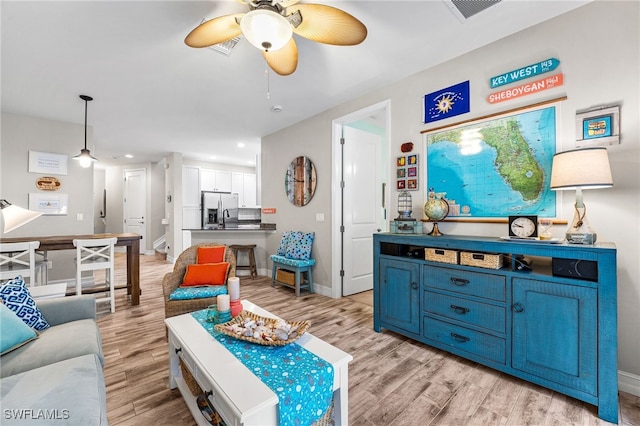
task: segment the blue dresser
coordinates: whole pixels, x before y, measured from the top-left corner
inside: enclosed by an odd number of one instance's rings
[[[385,328],[430,345],[597,406],[599,418],[617,424],[618,416],[617,362],[616,251],[614,244],[577,245],[508,241],[497,238],[456,236],[429,237],[424,234],[374,234],[374,329],[378,332]]]

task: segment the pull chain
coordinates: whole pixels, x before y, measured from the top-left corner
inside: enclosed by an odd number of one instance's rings
[[[270,98],[270,80],[269,67],[265,57],[265,73],[267,84],[267,88],[266,99],[269,100]]]

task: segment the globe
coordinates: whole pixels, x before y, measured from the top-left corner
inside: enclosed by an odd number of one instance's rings
[[[444,199],[436,197],[435,198],[435,194],[432,198],[430,192],[429,200],[425,203],[424,208],[424,213],[430,220],[435,222],[440,221],[446,218],[448,214],[449,210],[448,203]]]
[[[436,195],[436,193],[432,190],[430,190],[427,201],[424,206],[424,213],[431,221],[436,222],[443,220],[447,217],[449,210],[449,206],[446,200],[442,198],[441,194]],[[433,229],[428,235],[438,236],[442,235],[438,228],[437,223],[434,223]]]

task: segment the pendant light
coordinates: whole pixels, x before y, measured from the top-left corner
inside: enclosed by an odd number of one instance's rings
[[[90,167],[92,163],[99,160],[90,154],[90,150],[87,149],[87,109],[88,101],[92,101],[93,99],[92,97],[85,95],[79,95],[80,98],[85,101],[85,113],[84,136],[84,149],[81,149],[81,153],[78,155],[73,157],[74,160],[78,160],[81,167],[86,168]]]

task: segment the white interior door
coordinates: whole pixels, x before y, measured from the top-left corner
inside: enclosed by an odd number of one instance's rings
[[[123,202],[124,210],[124,232],[129,232],[138,234],[142,236],[141,251],[144,251],[142,247],[145,247],[146,229],[146,169],[133,169],[131,170],[125,170],[124,198]]]
[[[343,178],[344,182],[343,203],[343,296],[349,295],[373,289],[373,247],[372,238],[374,233],[379,232],[382,221],[381,153],[382,139],[379,135],[350,127],[344,126],[343,131],[344,144],[343,151]]]

